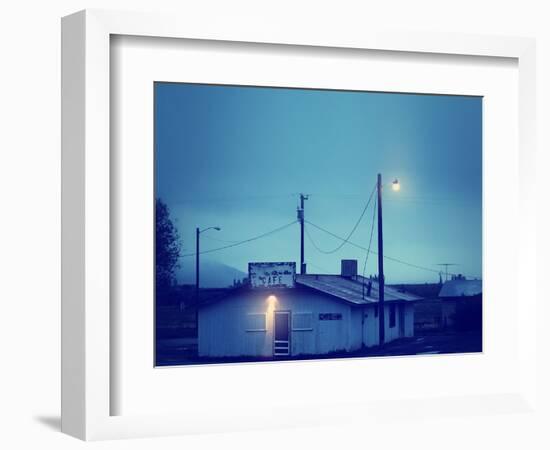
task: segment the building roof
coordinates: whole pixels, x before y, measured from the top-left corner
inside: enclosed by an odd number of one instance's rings
[[[378,282],[358,275],[352,278],[343,277],[339,275],[317,275],[313,274],[301,275],[295,275],[296,287],[306,287],[358,306],[372,304],[377,304],[379,300],[379,287]],[[396,288],[385,286],[385,302],[410,301],[422,300],[420,297]],[[202,301],[200,307],[222,300],[237,292],[245,290],[250,291],[250,286],[244,285],[236,288],[229,288],[225,289],[225,293],[219,293],[215,296],[211,296],[206,301]],[[367,297],[367,284],[372,281],[371,295]],[[363,280],[365,284],[365,294],[363,297]],[[292,288],[276,288],[279,289],[294,289]]]
[[[446,281],[443,285],[439,293],[439,297],[454,297],[473,296],[478,295],[482,293],[482,280],[472,280],[456,279],[454,280]]]
[[[376,280],[372,280],[358,276],[351,278],[343,277],[339,275],[320,275],[309,274],[305,275],[296,275],[296,284],[308,287],[315,290],[328,294],[356,305],[363,305],[375,303],[379,302],[379,285]],[[389,302],[392,301],[411,301],[420,300],[420,297],[414,295],[397,289],[385,286],[384,291],[384,300]],[[372,281],[371,296],[366,295],[367,290],[366,285]],[[363,295],[363,281],[365,284],[365,295]]]

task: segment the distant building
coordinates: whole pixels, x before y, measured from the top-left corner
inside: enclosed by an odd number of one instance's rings
[[[342,263],[342,273],[338,275],[295,275],[295,263],[250,263],[250,280],[248,284],[229,290],[225,296],[201,305],[198,314],[198,352],[200,357],[279,357],[317,355],[354,351],[379,344],[378,282],[357,275],[357,265],[348,260]],[[419,297],[387,287],[385,291],[385,341],[389,342],[402,337],[412,337],[414,333],[414,303]]]
[[[478,295],[482,293],[482,280],[467,280],[463,278],[457,278],[444,283],[439,293],[439,297],[443,298],[472,297]]]
[[[481,330],[482,280],[467,280],[463,277],[455,277],[454,279],[447,281],[438,289],[438,294],[432,292],[421,300],[415,303],[415,328],[416,332],[424,331],[449,329],[454,330]]]
[[[441,300],[442,310],[442,324],[443,328],[452,328],[460,331],[475,330],[481,331],[482,309],[482,280],[467,280],[463,278],[457,278],[444,283],[439,294]]]

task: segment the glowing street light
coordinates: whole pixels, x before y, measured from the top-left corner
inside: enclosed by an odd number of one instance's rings
[[[400,190],[400,185],[398,180],[396,177],[392,183],[392,190],[397,192],[398,191]]]

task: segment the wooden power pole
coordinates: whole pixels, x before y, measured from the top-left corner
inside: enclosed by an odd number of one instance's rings
[[[305,259],[304,244],[304,236],[305,228],[304,230],[305,222],[304,224],[305,219],[304,214],[304,201],[308,199],[308,195],[300,194],[300,206],[297,212],[298,220],[300,223],[301,234],[300,249],[300,274],[307,274]]]
[[[382,179],[381,174],[378,174],[377,181],[377,191],[378,213],[377,215],[378,219],[377,227],[378,231],[378,273],[379,295],[378,309],[379,321],[379,345],[383,345],[385,338],[385,325],[384,302],[384,283],[383,252],[383,232],[382,209]]]

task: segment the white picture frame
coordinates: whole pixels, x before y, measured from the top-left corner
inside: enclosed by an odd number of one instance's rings
[[[111,284],[110,274],[111,240],[110,184],[114,175],[110,169],[110,62],[110,40],[112,35],[194,39],[194,40],[296,45],[303,48],[320,47],[401,52],[511,58],[518,61],[519,87],[519,158],[518,213],[522,216],[514,242],[518,268],[517,283],[523,287],[525,308],[536,308],[536,286],[528,282],[530,273],[534,272],[536,242],[534,191],[535,137],[535,44],[533,39],[452,34],[426,34],[338,29],[337,33],[327,30],[317,34],[301,29],[281,29],[268,23],[246,22],[237,27],[223,21],[196,22],[190,17],[175,17],[167,15],[88,10],[65,17],[62,23],[62,178],[62,431],[85,440],[154,436],[213,431],[254,429],[291,424],[328,423],[334,417],[366,417],[375,413],[369,404],[335,404],[331,412],[320,416],[315,405],[304,405],[291,411],[280,406],[285,418],[266,423],[266,415],[256,414],[256,419],[248,421],[230,420],[230,413],[224,408],[211,416],[171,414],[112,415],[111,394],[118,387],[112,383],[110,368],[112,360],[110,336],[113,332],[110,306]],[[516,391],[484,398],[484,411],[492,411],[504,403],[519,411],[536,406],[536,352],[526,350],[536,348],[535,319],[521,312],[518,316],[519,356],[521,363]],[[470,396],[458,405],[455,399],[437,399],[439,409],[461,409],[465,415],[476,413],[481,396]],[[378,412],[386,407],[376,404]]]

